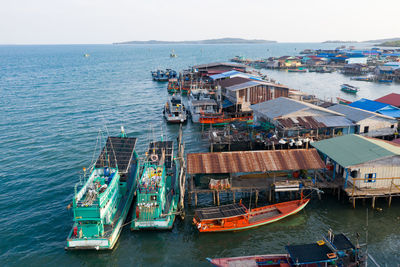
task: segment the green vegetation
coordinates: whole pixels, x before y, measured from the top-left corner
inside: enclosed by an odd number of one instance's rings
[[[400,40],[396,40],[398,41],[390,41],[384,42],[380,44],[379,45],[379,46],[394,47],[400,47]]]

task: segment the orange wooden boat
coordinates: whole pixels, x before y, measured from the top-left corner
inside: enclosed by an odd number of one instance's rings
[[[221,206],[198,209],[195,211],[195,215],[193,221],[197,228],[201,232],[211,232],[232,231],[243,230],[271,223],[278,221],[296,213],[303,209],[308,203],[310,199],[302,199],[298,200],[290,201],[257,208],[249,210],[241,203],[231,204]]]

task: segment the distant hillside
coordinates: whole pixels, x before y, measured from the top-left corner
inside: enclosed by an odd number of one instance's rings
[[[398,41],[387,41],[380,44],[377,46],[393,47],[400,47],[400,40],[396,40]]]
[[[364,43],[381,43],[395,41],[399,41],[400,39],[400,38],[389,38],[385,39],[381,39],[373,40],[364,41]]]
[[[156,40],[142,41],[132,41],[113,43],[116,44],[251,44],[272,43],[276,43],[276,41],[267,40],[255,39],[230,38],[222,38],[218,39],[199,40],[195,41],[160,41]]]

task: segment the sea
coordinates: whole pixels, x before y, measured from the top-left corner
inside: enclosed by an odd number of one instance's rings
[[[322,200],[314,197],[304,211],[279,222],[247,231],[229,233],[199,234],[192,224],[193,207],[187,207],[185,220],[176,220],[174,228],[170,231],[131,232],[127,225],[123,230],[115,249],[109,252],[91,251],[65,251],[66,239],[72,227],[72,211],[66,208],[72,199],[75,185],[81,177],[83,167],[88,167],[99,153],[99,145],[104,144],[106,136],[119,134],[122,125],[130,137],[138,137],[137,152],[143,156],[150,140],[162,138],[176,140],[179,128],[175,125],[167,125],[162,116],[162,110],[168,96],[166,84],[152,81],[150,71],[161,68],[169,68],[180,71],[198,64],[229,60],[238,55],[253,59],[267,58],[271,56],[296,55],[304,49],[332,49],[340,44],[300,43],[272,43],[265,44],[181,45],[0,45],[0,188],[0,266],[208,266],[207,258],[276,253],[283,253],[286,245],[313,242],[321,239],[328,229],[348,234],[354,240],[356,233],[360,234],[360,243],[367,243],[368,252],[382,266],[397,266],[400,262],[400,199],[394,199],[390,209],[386,200],[379,199],[373,211],[369,199],[364,205],[360,200],[354,210],[346,199],[323,194]],[[328,100],[340,97],[350,100],[355,100],[362,97],[374,99],[392,92],[400,92],[400,85],[351,81],[349,77],[338,73],[289,73],[284,71],[262,70],[271,78],[294,89],[298,89]],[[184,139],[187,153],[208,151],[207,141],[202,138],[201,127],[189,122],[183,126]],[[360,91],[356,96],[348,95],[340,91],[341,83],[350,83],[360,87]],[[198,200],[200,205],[212,205],[211,197],[204,196]],[[168,56],[173,48],[178,57],[173,59]],[[228,195],[221,200],[229,202]]]

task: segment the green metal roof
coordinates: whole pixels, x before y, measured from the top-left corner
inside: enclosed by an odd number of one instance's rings
[[[348,167],[379,159],[396,155],[400,155],[400,146],[392,145],[382,140],[369,138],[358,135],[345,135],[343,136],[337,137],[312,143],[312,144],[318,151],[323,153],[343,167]]]

